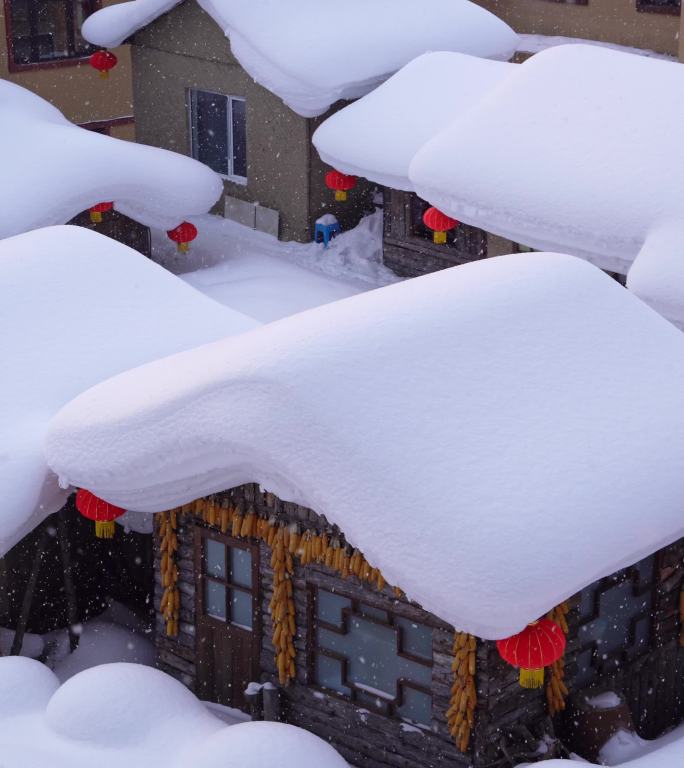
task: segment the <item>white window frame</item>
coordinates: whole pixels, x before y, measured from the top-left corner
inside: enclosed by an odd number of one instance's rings
[[[233,157],[234,153],[233,124],[233,103],[240,102],[246,105],[246,98],[229,94],[224,94],[202,88],[188,88],[190,155],[197,160],[198,154],[198,132],[196,118],[196,94],[200,92],[207,93],[227,99],[227,153],[228,175],[217,172],[222,178],[237,184],[245,185],[249,182],[247,177],[233,173],[234,162]]]

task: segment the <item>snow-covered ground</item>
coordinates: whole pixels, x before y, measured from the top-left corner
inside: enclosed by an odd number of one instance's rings
[[[207,215],[193,218],[200,233],[187,254],[179,254],[163,233],[155,232],[153,239],[154,258],[204,294],[229,307],[262,322],[268,322],[397,281],[399,277],[382,265],[382,212],[377,212],[362,220],[356,228],[342,233],[325,249],[322,244],[285,242],[218,216]]]
[[[23,657],[0,657],[0,765],[4,768],[106,768],[149,768],[154,765],[172,768],[265,768],[273,764],[283,768],[347,768],[347,764],[331,746],[312,734],[297,727],[278,723],[248,722],[229,725],[213,714],[184,686],[163,672],[142,665],[121,663],[98,666],[75,675],[61,685],[59,679],[42,663]]]

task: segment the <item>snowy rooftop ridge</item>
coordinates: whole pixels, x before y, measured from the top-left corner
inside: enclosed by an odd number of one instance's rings
[[[412,160],[408,174],[417,193],[452,217],[534,248],[564,251],[588,258],[604,268],[625,273],[652,230],[666,223],[684,220],[684,154],[677,152],[679,128],[684,124],[684,101],[670,97],[684,89],[684,68],[680,64],[588,45],[562,45],[544,50],[517,66],[476,104],[425,144]]]
[[[51,422],[46,443],[48,462],[64,481],[88,488],[125,508],[159,511],[244,482],[258,482],[283,498],[312,507],[345,530],[346,537],[411,598],[459,628],[489,639],[507,636],[594,580],[636,561],[682,536],[684,437],[684,336],[597,268],[573,257],[550,254],[519,254],[480,261],[376,290],[284,319],[239,336],[151,363],[98,385],[69,403]]]
[[[0,239],[41,227],[65,223],[81,212],[98,203],[113,201],[115,209],[149,226],[171,229],[192,215],[206,213],[221,194],[222,184],[219,177],[206,166],[184,155],[99,134],[72,124],[53,106],[33,93],[7,81],[0,80],[0,163],[2,170],[0,181]]]
[[[506,60],[512,56],[520,41],[508,25],[486,10],[468,0],[423,0],[417,14],[415,0],[347,0],[343,3],[322,3],[318,0],[198,0],[199,5],[209,13],[229,38],[232,52],[243,67],[257,82],[277,95],[297,113],[308,118],[322,114],[337,100],[357,98],[370,91],[414,58],[430,50],[460,51],[483,57]],[[83,36],[95,45],[109,47],[119,45],[135,32],[177,5],[178,0],[131,0],[98,10],[83,23]]]
[[[43,441],[49,418],[69,400],[92,385],[119,372],[169,354],[255,327],[256,322],[207,298],[137,252],[113,240],[80,227],[62,226],[37,230],[0,241],[0,357],[12,372],[0,381],[0,441],[4,449],[0,461],[0,493],[4,501],[0,513],[0,556],[47,516],[61,508],[66,496],[47,467],[43,451]]]

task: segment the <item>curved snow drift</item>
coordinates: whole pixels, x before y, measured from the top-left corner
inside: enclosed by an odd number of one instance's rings
[[[632,563],[683,535],[684,451],[684,336],[594,266],[568,256],[526,254],[483,260],[360,295],[281,320],[246,334],[154,362],[100,384],[71,402],[52,421],[46,441],[48,462],[65,481],[84,486],[124,508],[159,511],[244,482],[258,482],[283,498],[307,505],[341,526],[349,540],[410,597],[459,628],[486,638],[506,637],[597,578]]]
[[[148,226],[171,229],[190,216],[206,213],[222,193],[222,181],[212,170],[192,158],[165,150],[121,140],[89,131],[71,123],[54,107],[36,95],[12,83],[0,80],[0,163],[3,180],[0,186],[0,238],[47,226],[66,223],[79,213],[98,203],[113,201],[115,209]]]

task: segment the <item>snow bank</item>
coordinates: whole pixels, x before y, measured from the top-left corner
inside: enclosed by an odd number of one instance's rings
[[[133,664],[107,664],[81,672],[60,687],[54,675],[39,662],[15,657],[0,658],[0,738],[3,768],[90,768],[94,764],[102,768],[147,768],[151,765],[181,768],[185,766],[259,768],[270,764],[277,752],[277,764],[283,768],[345,768],[346,764],[333,748],[315,736],[293,726],[259,722],[226,726],[180,683],[162,672]]]
[[[232,52],[244,69],[260,84],[277,95],[297,113],[309,117],[323,114],[336,100],[357,98],[368,92],[415,57],[429,50],[460,51],[480,56],[507,60],[518,46],[518,38],[506,24],[488,11],[466,0],[423,0],[418,14],[415,0],[349,0],[343,3],[322,3],[317,0],[198,0],[201,7],[211,15],[229,38]],[[178,4],[168,0],[135,0],[101,9],[86,20],[82,28],[83,36],[94,44],[109,47],[118,45],[136,31]]]
[[[45,226],[65,223],[79,213],[98,203],[113,201],[115,209],[147,225],[169,230],[191,215],[206,213],[222,193],[222,181],[212,170],[191,158],[169,151],[117,139],[89,131],[72,124],[54,107],[36,95],[10,82],[0,80],[0,164],[2,171],[0,182],[0,238]]]
[[[345,173],[358,175],[394,189],[412,190],[413,186],[408,177],[409,164],[418,150],[429,140],[470,108],[514,69],[517,65],[449,52],[435,52],[418,57],[371,93],[328,118],[314,133],[313,142],[323,161]]]
[[[190,253],[180,255],[165,235],[153,238],[154,258],[202,293],[261,322],[268,322],[398,280],[397,276],[382,264],[382,211],[364,218],[356,228],[340,233],[325,250],[322,243],[301,243],[282,241],[267,233],[259,232],[219,216],[207,215],[193,219],[200,232]]]
[[[92,385],[119,372],[163,356],[254,327],[255,322],[208,299],[159,266],[117,242],[82,228],[61,226],[39,230],[0,241],[0,358],[7,368],[0,384],[0,443],[4,449],[0,461],[0,556],[47,515],[62,507],[65,496],[46,466],[42,443],[49,418],[66,402]]]
[[[679,327],[684,329],[684,261],[682,247],[684,240],[684,219],[680,222],[671,222],[655,228],[648,236],[627,274],[627,287],[657,311]]]
[[[557,35],[547,35],[524,33],[519,33],[519,53],[535,54],[552,47],[562,45],[575,44],[590,45],[647,57],[672,61],[677,61],[676,56],[656,52],[652,50],[616,44],[604,41]]]
[[[595,46],[565,45],[544,50],[517,67],[472,108],[424,146],[410,163],[410,178],[419,195],[457,219],[536,248],[561,250],[587,257],[604,268],[625,273],[651,230],[663,222],[684,219],[684,155],[677,151],[679,126],[684,123],[684,101],[670,97],[684,89],[684,68],[675,63],[635,56]]]
[[[521,254],[479,261],[363,294],[287,318],[243,335],[147,365],[103,383],[70,402],[52,421],[46,441],[48,462],[66,481],[89,487],[114,503],[140,510],[160,510],[245,482],[258,482],[281,497],[310,506],[341,526],[352,543],[414,600],[460,628],[491,639],[509,635],[592,581],[638,560],[683,535],[684,391],[684,335],[586,261],[553,254]]]

